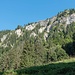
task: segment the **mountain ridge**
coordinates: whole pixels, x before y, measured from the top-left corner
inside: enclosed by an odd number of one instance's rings
[[[1,63],[0,67],[0,71],[4,71],[10,69],[18,69],[24,67],[28,67],[33,66],[40,65],[54,61],[56,61],[69,58],[70,56],[74,56],[75,54],[74,48],[75,44],[75,38],[74,40],[75,34],[75,9],[69,9],[67,10],[66,10],[57,14],[57,15],[51,18],[46,18],[48,19],[37,22],[29,23],[23,27],[19,25],[17,27],[15,30],[10,30],[0,31],[0,65]]]

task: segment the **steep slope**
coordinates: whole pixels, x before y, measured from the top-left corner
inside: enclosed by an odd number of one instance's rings
[[[55,61],[65,59],[70,57],[68,56],[74,56],[75,54],[75,38],[74,40],[75,36],[75,10],[73,9],[68,9],[70,10],[66,10],[63,12],[58,13],[57,15],[51,18],[49,18],[45,20],[37,22],[29,23],[23,27],[22,26],[18,26],[15,30],[4,31],[0,31],[0,65],[1,63],[0,67],[0,71],[2,71],[10,69],[17,69],[25,67],[35,66],[36,65],[40,65],[48,63],[52,61]]]

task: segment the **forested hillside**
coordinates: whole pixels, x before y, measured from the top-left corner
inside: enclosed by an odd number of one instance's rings
[[[64,11],[59,13],[55,16],[51,18],[46,18],[48,19],[37,22],[29,23],[24,25],[23,27],[19,25],[17,27],[15,30],[8,30],[0,31],[0,72],[2,72],[13,69],[14,70],[22,69],[25,68],[33,66],[45,65],[45,64],[58,61],[65,59],[69,59],[70,57],[74,57],[75,55],[75,9],[67,9],[69,10],[64,10]]]

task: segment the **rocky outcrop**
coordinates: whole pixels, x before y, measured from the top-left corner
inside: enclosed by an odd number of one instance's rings
[[[45,29],[47,27],[42,27],[37,31],[40,33],[42,33]]]
[[[34,33],[36,32],[33,32],[30,34],[30,38],[32,36],[36,37],[38,35]]]
[[[26,30],[33,30],[36,26],[38,23],[34,23],[26,26]]]
[[[22,34],[22,33],[21,29],[17,29],[15,32],[18,36],[19,38]]]
[[[48,38],[48,33],[45,32],[44,35],[44,39],[46,42],[47,36]]]
[[[1,42],[5,42],[3,41],[7,38],[7,34],[5,35],[3,35],[2,39],[1,37]]]

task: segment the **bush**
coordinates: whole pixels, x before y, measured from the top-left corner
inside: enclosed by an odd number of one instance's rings
[[[50,60],[53,61],[57,61],[57,56],[55,52],[54,52],[50,54]]]
[[[8,70],[4,72],[3,75],[18,75],[17,72],[16,72],[13,70]]]
[[[57,60],[60,60],[68,58],[68,55],[65,50],[64,51],[61,47],[57,47],[55,51],[57,56]]]

